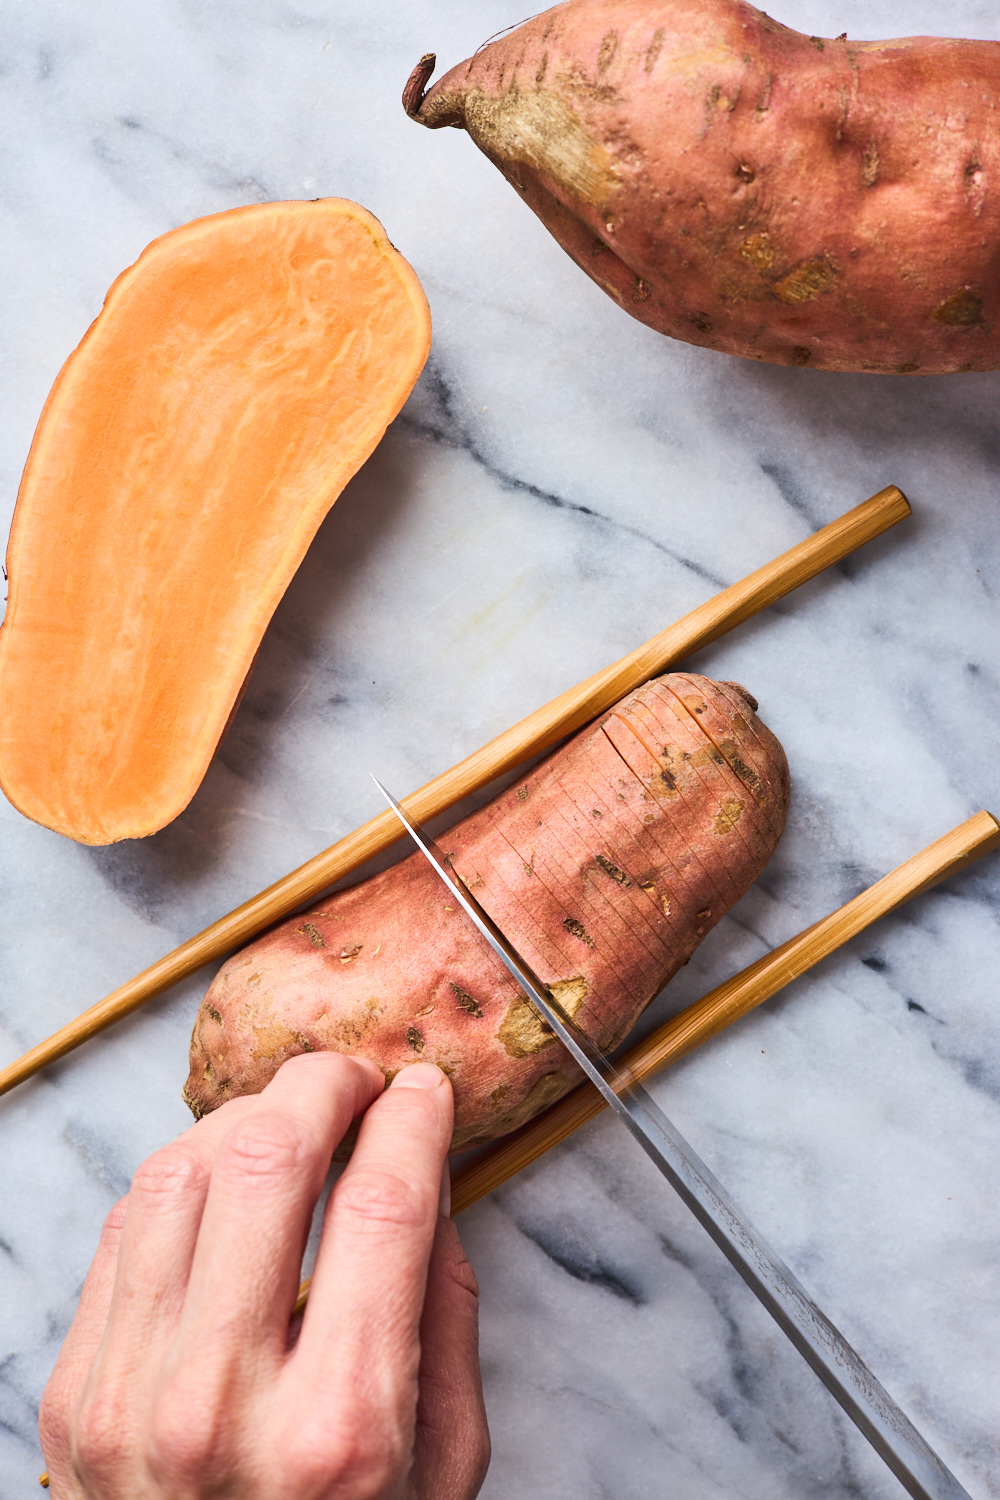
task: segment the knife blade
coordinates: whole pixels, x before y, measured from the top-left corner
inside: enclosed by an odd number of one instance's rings
[[[779,1326],[914,1500],[971,1500],[965,1490],[851,1346],[768,1244],[637,1079],[602,1053],[565,1012],[454,871],[439,848],[372,774],[376,787],[453,896],[524,991],[527,999],[677,1192]]]

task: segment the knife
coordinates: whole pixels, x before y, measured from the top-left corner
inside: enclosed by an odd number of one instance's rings
[[[830,1320],[813,1301],[792,1272],[774,1252],[636,1078],[603,1054],[566,1014],[450,866],[445,855],[373,775],[374,784],[456,900],[521,987],[530,1003],[695,1215],[776,1322],[914,1500],[971,1500],[968,1494]]]

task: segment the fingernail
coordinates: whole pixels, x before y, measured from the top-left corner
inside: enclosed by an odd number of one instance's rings
[[[439,1211],[446,1219],[451,1217],[451,1178],[450,1163],[446,1157],[443,1168],[441,1183],[439,1203]]]
[[[394,1077],[391,1088],[404,1087],[430,1089],[440,1086],[445,1076],[440,1068],[430,1063],[417,1062],[406,1066]]]

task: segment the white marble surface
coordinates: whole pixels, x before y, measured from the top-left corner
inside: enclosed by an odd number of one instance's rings
[[[920,380],[848,376],[753,365],[672,342],[631,322],[576,270],[464,134],[423,132],[404,118],[398,95],[416,57],[433,47],[447,67],[522,14],[497,0],[202,0],[6,0],[0,12],[0,424],[0,509],[5,530],[32,430],[52,378],[97,311],[109,282],[153,236],[190,218],[251,200],[351,196],[375,211],[425,283],[436,325],[431,362],[404,414],[332,512],[273,621],[237,721],[188,811],[157,837],[104,850],[80,848],[0,805],[0,1060],[7,1061],[177,942],[372,814],[369,767],[402,791],[420,783],[529,710],[891,480],[909,492],[915,519],[691,662],[700,671],[746,682],[789,753],[794,797],[788,833],[771,867],[653,1008],[658,1020],[836,905],[979,807],[1000,806],[1000,543],[997,538],[1000,374]],[[979,1500],[1000,1496],[1000,1003],[997,856],[889,919],[656,1084],[659,1098]],[[492,1499],[844,1500],[902,1493],[679,1203],[616,1126],[602,1120],[466,1215],[462,1228],[483,1286],[483,1358],[495,1454],[484,1494]],[[180,1091],[202,974],[0,1103],[0,1498],[37,1494],[36,1402],[74,1306],[102,1216],[142,1157],[187,1124]],[[777,18],[808,32],[869,37],[939,31],[1000,38],[1000,10],[984,0],[784,0]]]

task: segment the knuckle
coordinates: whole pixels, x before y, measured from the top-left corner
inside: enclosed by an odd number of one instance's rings
[[[306,1146],[303,1129],[294,1119],[285,1114],[261,1108],[249,1115],[237,1124],[220,1148],[220,1158],[240,1175],[264,1177],[286,1173],[298,1165]]]
[[[44,1389],[39,1407],[38,1426],[42,1447],[47,1456],[57,1453],[65,1452],[68,1447],[71,1422],[71,1394],[56,1368]]]
[[[471,1457],[471,1466],[470,1483],[467,1494],[471,1497],[478,1494],[484,1482],[490,1464],[492,1452],[490,1435],[484,1418],[480,1423],[476,1434]]]
[[[337,1495],[354,1500],[376,1500],[395,1491],[394,1481],[400,1477],[405,1467],[404,1446],[367,1412],[341,1413],[335,1432],[324,1421],[299,1423],[284,1447],[286,1474],[292,1488],[299,1493],[327,1493],[332,1483]]]
[[[106,1216],[102,1228],[102,1234],[115,1236],[120,1233],[124,1223],[128,1206],[129,1196],[127,1194],[116,1202]]]
[[[186,1381],[181,1385],[172,1382],[161,1392],[149,1417],[146,1441],[149,1468],[162,1482],[178,1489],[199,1484],[211,1478],[219,1459],[223,1441],[221,1414],[218,1405]]]
[[[333,1195],[333,1210],[338,1219],[362,1231],[397,1230],[411,1230],[422,1226],[427,1218],[427,1212],[415,1184],[388,1170],[368,1168],[347,1172],[340,1180]]]
[[[72,1446],[77,1463],[85,1476],[98,1478],[114,1468],[124,1454],[123,1407],[110,1387],[94,1388],[85,1393],[77,1412],[72,1435]]]
[[[130,1196],[141,1199],[150,1204],[174,1201],[202,1188],[207,1180],[207,1171],[192,1154],[176,1146],[165,1148],[153,1154],[140,1165],[133,1176]],[[120,1204],[109,1214],[109,1221],[115,1215]]]

